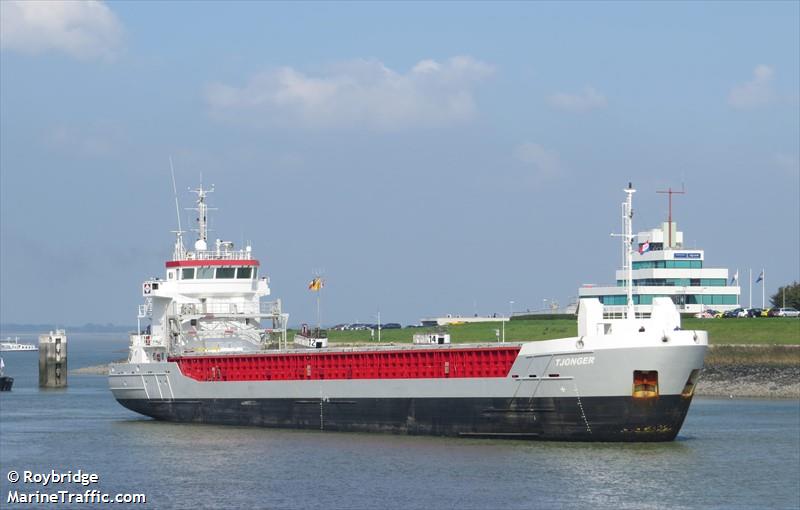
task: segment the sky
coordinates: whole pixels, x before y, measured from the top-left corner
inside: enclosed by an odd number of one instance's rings
[[[800,277],[800,2],[464,2],[293,2],[3,2],[0,11],[0,323],[134,324],[142,279],[163,275],[177,225],[169,162],[173,158],[181,208],[193,205],[189,187],[213,184],[210,238],[251,243],[275,298],[281,298],[292,324],[316,321],[315,296],[305,287],[317,271],[327,280],[321,295],[322,323],[387,321],[411,324],[426,316],[536,310],[555,300],[565,306],[583,283],[610,284],[620,263],[619,242],[608,235],[620,230],[620,207],[628,181],[635,185],[635,230],[651,229],[667,219],[667,199],[656,190],[684,188],[687,194],[674,196],[673,214],[688,246],[705,249],[707,266],[740,270],[744,305],[748,304],[747,270],[765,271],[766,296]],[[753,304],[760,304],[761,283],[753,285]],[[193,216],[182,210],[183,228]]]

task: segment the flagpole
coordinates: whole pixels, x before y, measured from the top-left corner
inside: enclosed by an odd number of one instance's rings
[[[752,268],[750,268],[749,271],[749,308],[752,308]]]
[[[762,309],[764,308],[765,304],[765,270],[766,269],[762,268],[762,282],[761,280],[762,288]]]

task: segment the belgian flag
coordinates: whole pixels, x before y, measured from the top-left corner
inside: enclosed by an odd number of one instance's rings
[[[322,289],[324,285],[324,283],[321,277],[316,277],[308,284],[308,289],[312,291],[318,291]]]

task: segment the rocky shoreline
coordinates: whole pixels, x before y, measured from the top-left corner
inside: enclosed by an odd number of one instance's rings
[[[699,396],[734,398],[777,398],[800,399],[800,345],[711,345],[706,356],[705,365],[696,389],[695,394]]]
[[[734,398],[767,398],[800,399],[800,366],[786,367],[748,365],[723,365],[721,366],[706,366],[702,373],[695,392],[696,396]]]
[[[711,345],[707,354],[704,368],[694,394],[704,397],[800,399],[800,345]],[[72,375],[108,375],[108,365],[98,365],[71,370]]]

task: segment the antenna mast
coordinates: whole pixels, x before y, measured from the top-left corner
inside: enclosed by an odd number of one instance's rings
[[[174,257],[176,259],[183,258],[185,251],[182,240],[182,235],[183,233],[181,225],[180,211],[178,197],[173,163],[171,155],[169,159],[175,203],[178,228],[176,232],[176,241]]]
[[[207,212],[214,209],[208,207],[205,201],[207,194],[214,191],[214,185],[212,184],[210,189],[204,189],[201,184],[199,188],[195,189],[190,189],[191,192],[196,193],[198,197],[197,202],[197,207],[189,209],[192,210],[197,211],[198,215],[197,217],[198,227],[196,230],[198,233],[198,238],[195,244],[195,249],[200,251],[207,250],[207,223]]]
[[[632,320],[635,318],[635,311],[632,296],[632,262],[633,248],[632,244],[634,239],[632,224],[633,213],[632,202],[632,197],[636,190],[632,188],[632,183],[629,182],[629,186],[624,191],[626,194],[626,201],[622,204],[623,234],[610,234],[614,237],[622,237],[625,245],[624,256],[625,257],[624,266],[627,270],[627,280],[626,284],[627,298],[627,306],[626,315],[627,319]]]
[[[673,191],[671,187],[666,190],[660,190],[656,193],[668,194],[668,201],[669,205],[668,210],[668,247],[672,249],[672,224],[673,226],[672,217],[672,194],[685,194],[683,184],[681,191]]]

